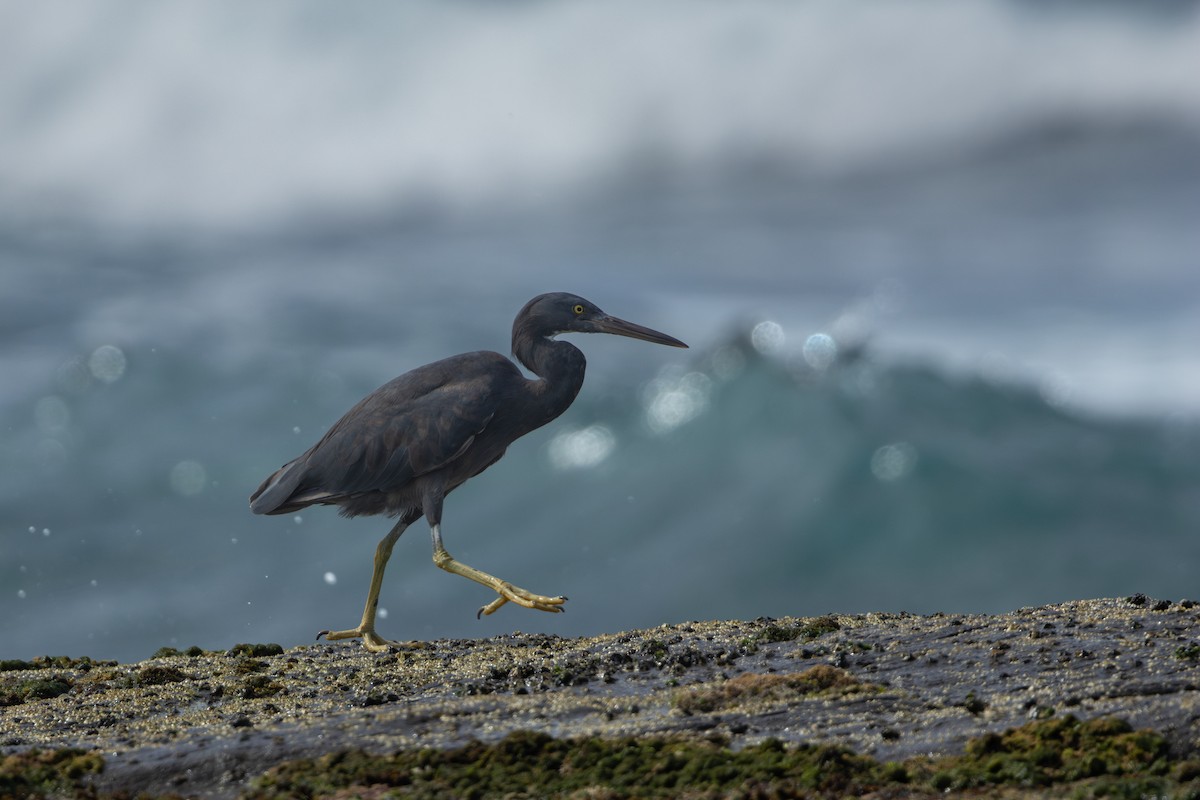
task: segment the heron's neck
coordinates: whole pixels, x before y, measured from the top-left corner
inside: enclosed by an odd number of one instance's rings
[[[558,416],[573,402],[583,383],[586,365],[584,355],[579,349],[567,342],[540,336],[514,337],[513,350],[518,360],[539,378],[529,382],[531,400],[541,413],[537,426],[544,424]]]

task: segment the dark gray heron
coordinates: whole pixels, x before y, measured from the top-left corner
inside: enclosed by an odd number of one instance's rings
[[[376,548],[372,578],[361,622],[356,628],[318,633],[329,640],[361,638],[367,650],[383,650],[392,645],[375,631],[376,608],[384,572],[395,542],[409,525],[424,516],[431,529],[434,563],[442,569],[493,589],[499,596],[479,610],[478,615],[491,614],[509,602],[547,612],[561,612],[565,597],[538,595],[453,559],[443,545],[440,526],[444,496],[500,459],[513,441],[555,419],[567,409],[580,391],[585,375],[585,355],[573,345],[553,337],[568,332],[609,333],[685,349],[686,344],[668,335],[609,315],[584,298],[568,293],[549,293],[531,299],[518,314],[512,328],[512,353],[537,378],[528,380],[510,359],[491,351],[465,353],[419,367],[384,384],[349,410],[314,446],[267,478],[249,499],[254,514],[288,514],[314,504],[339,506],[342,516],[385,514],[400,518]]]

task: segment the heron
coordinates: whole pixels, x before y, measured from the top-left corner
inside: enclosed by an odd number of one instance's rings
[[[498,461],[515,440],[555,419],[571,405],[583,385],[586,363],[583,353],[571,343],[554,338],[563,333],[608,333],[684,349],[688,345],[664,333],[606,314],[592,302],[571,293],[546,293],[533,298],[519,311],[512,326],[512,354],[535,377],[527,378],[509,358],[491,350],[465,353],[418,367],[388,382],[365,397],[336,422],[316,444],[269,476],[250,497],[250,510],[257,515],[289,514],[313,505],[333,505],[346,517],[383,514],[399,519],[377,545],[366,603],[359,626],[344,630],[321,630],[316,637],[328,640],[359,639],[368,651],[383,651],[398,645],[378,635],[374,621],[384,573],[396,541],[411,524],[424,517],[429,525],[435,566],[492,589],[498,597],[478,610],[477,617],[492,614],[509,602],[544,612],[561,613],[567,597],[536,594],[454,559],[444,547],[441,524],[444,497]]]

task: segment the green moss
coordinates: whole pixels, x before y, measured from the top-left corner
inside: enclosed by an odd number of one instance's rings
[[[928,762],[928,774],[934,788],[955,790],[999,784],[1035,788],[1102,778],[1115,790],[1121,785],[1148,779],[1160,780],[1169,770],[1167,745],[1163,737],[1148,731],[1135,731],[1123,719],[1101,718],[1084,722],[1069,716],[1036,722],[1000,733],[987,734],[969,742],[965,755]]]
[[[668,648],[666,644],[660,640],[656,639],[650,639],[644,643],[640,649],[643,654],[657,661],[663,660],[668,655]]]
[[[239,659],[235,663],[232,669],[234,673],[243,675],[256,673],[264,671],[268,666],[267,662],[257,659],[245,657]]]
[[[1194,662],[1200,660],[1200,644],[1192,644],[1178,647],[1174,652],[1175,658],[1182,660],[1190,661]]]
[[[518,732],[492,744],[475,742],[454,750],[418,749],[380,757],[354,750],[282,764],[256,779],[242,796],[251,800],[299,797],[353,796],[424,798],[455,797],[569,798],[768,797],[931,797],[950,790],[966,790],[981,796],[1059,797],[1139,798],[1149,796],[1200,797],[1200,763],[1191,760],[1171,764],[1163,738],[1149,731],[1134,731],[1122,720],[1106,718],[1084,722],[1066,716],[971,740],[964,756],[882,763],[836,746],[801,745],[788,748],[774,739],[735,751],[722,742],[663,737],[554,739],[541,733]]]
[[[384,796],[382,788],[393,787],[406,798],[483,797],[554,797],[663,798],[683,796],[727,796],[738,791],[754,796],[754,787],[771,787],[786,797],[809,791],[834,796],[859,793],[875,785],[878,764],[841,748],[824,746],[787,749],[775,740],[734,752],[719,744],[662,738],[584,739],[557,740],[540,733],[519,732],[493,744],[473,743],[453,751],[408,750],[391,757],[374,757],[356,750],[279,766],[257,779],[243,797],[253,800],[338,795],[350,797],[371,787],[372,796]]]
[[[283,686],[274,682],[266,675],[249,675],[242,684],[241,694],[243,698],[254,699],[270,697],[278,694],[284,690]]]
[[[197,646],[193,645],[182,652],[176,648],[167,646],[161,647],[151,656],[152,658],[179,657],[185,656],[194,658],[208,654],[208,652]]]
[[[160,685],[171,683],[180,682],[187,679],[186,675],[176,668],[169,666],[149,666],[140,670],[133,679],[133,685],[141,687]]]
[[[241,643],[234,646],[227,651],[227,655],[232,656],[246,656],[255,658],[282,654],[285,650],[278,644],[271,643],[265,644],[255,644]]]
[[[57,668],[64,669],[78,669],[85,672],[98,665],[115,666],[117,662],[113,661],[96,661],[88,657],[73,658],[66,656],[41,656],[28,661],[16,659],[0,660],[0,672]]]
[[[84,777],[100,773],[104,765],[103,759],[96,753],[76,749],[34,750],[13,754],[0,758],[0,798],[27,798],[34,800],[49,797],[84,797],[86,790],[82,785]]]
[[[56,674],[45,677],[39,677],[20,679],[7,679],[0,682],[0,707],[20,704],[30,700],[49,699],[66,693],[71,690],[73,683],[69,678]]]
[[[769,624],[751,639],[756,643],[771,643],[793,641],[798,639],[811,640],[827,633],[839,630],[841,626],[837,619],[832,616],[822,616],[794,625]]]
[[[959,705],[973,715],[979,715],[988,708],[988,703],[975,695],[974,691],[969,691],[963,702]]]

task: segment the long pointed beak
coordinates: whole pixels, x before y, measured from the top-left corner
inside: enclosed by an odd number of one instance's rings
[[[685,343],[673,337],[646,327],[611,316],[606,315],[593,321],[594,331],[624,336],[647,341],[658,344],[682,348],[689,347]]]

